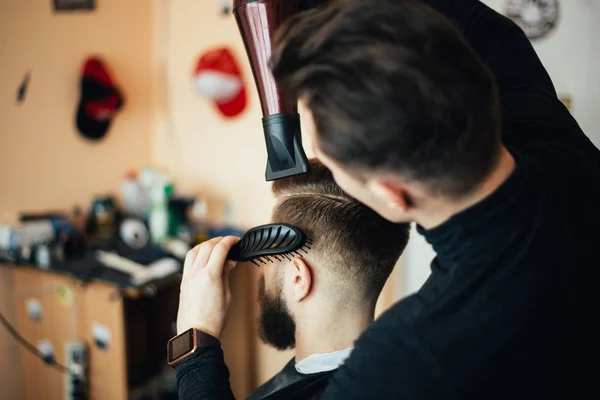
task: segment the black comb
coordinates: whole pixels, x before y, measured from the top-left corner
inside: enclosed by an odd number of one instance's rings
[[[311,249],[312,242],[303,231],[296,227],[288,224],[274,223],[255,227],[246,232],[242,237],[240,241],[233,246],[230,251],[227,258],[236,261],[249,261],[254,263],[255,265],[260,266],[257,261],[266,264],[265,260],[272,261],[276,260],[281,261],[284,259],[291,260],[290,254],[302,256],[301,252],[308,254],[304,247]]]

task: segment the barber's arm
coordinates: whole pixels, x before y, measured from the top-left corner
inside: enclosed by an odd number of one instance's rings
[[[222,350],[218,341],[226,324],[231,295],[229,287],[229,274],[236,264],[226,260],[228,252],[238,239],[234,237],[212,239],[196,247],[188,253],[185,260],[177,323],[178,335],[192,328],[198,330],[205,340],[192,355],[176,366],[179,400],[203,399],[207,400],[218,399],[234,399],[229,382],[229,372],[225,364]]]
[[[478,0],[420,0],[444,15],[455,23],[471,46],[491,70],[497,82],[502,110],[503,140],[508,149],[523,150],[534,144],[552,141],[582,152],[600,165],[600,153],[581,130],[576,122],[557,97],[554,87],[550,78],[527,37],[519,27],[507,18],[499,14]]]
[[[498,84],[501,99],[524,90],[535,91],[543,92],[556,97],[555,89],[549,76],[539,59],[527,37],[519,27],[507,18],[494,11],[478,0],[420,0],[444,15],[455,23],[461,31],[471,46],[492,71]]]

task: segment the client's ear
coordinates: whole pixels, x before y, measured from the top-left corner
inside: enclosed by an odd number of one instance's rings
[[[294,257],[291,263],[294,270],[292,271],[293,287],[293,299],[297,302],[299,302],[306,298],[310,292],[312,287],[312,273],[310,268],[306,262],[306,260],[300,257]]]

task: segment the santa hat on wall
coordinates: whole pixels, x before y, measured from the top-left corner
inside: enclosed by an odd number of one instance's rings
[[[194,80],[196,88],[201,95],[212,100],[223,116],[228,117],[234,117],[243,112],[247,104],[247,99],[246,92],[240,69],[231,51],[227,48],[218,48],[206,52],[199,57],[194,74]]]
[[[89,139],[98,140],[104,137],[110,126],[112,119],[118,110],[120,110],[124,102],[121,92],[114,84],[103,63],[99,58],[91,57],[86,60],[82,70],[80,99],[77,112],[76,121],[78,129],[83,136]]]

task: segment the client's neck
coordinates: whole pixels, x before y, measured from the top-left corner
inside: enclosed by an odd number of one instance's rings
[[[310,317],[297,319],[295,339],[296,343],[295,352],[296,363],[313,354],[322,353],[328,353],[353,347],[355,341],[374,319],[374,307],[367,309],[360,309],[344,311],[339,308],[334,306],[320,306],[319,309],[307,313]]]

